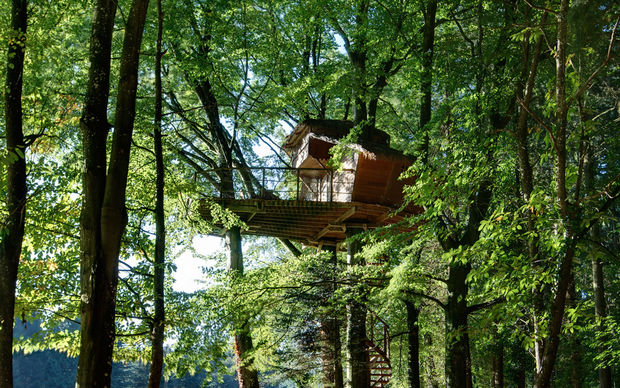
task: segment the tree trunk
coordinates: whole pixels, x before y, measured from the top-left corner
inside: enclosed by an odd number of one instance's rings
[[[531,360],[531,353],[525,349],[521,342],[512,340],[507,349],[509,352],[507,359],[510,361],[508,366],[510,373],[514,380],[510,379],[507,385],[511,387],[522,388],[526,388],[528,365],[528,361]]]
[[[353,75],[353,91],[354,123],[357,125],[363,123],[368,119],[368,112],[366,103],[367,93],[367,49],[366,45],[367,35],[366,31],[368,18],[369,4],[369,0],[362,0],[358,2],[358,8],[355,15],[355,31],[352,38],[351,47],[347,47],[348,55],[354,70]]]
[[[157,0],[158,28],[157,35],[155,65],[155,81],[154,150],[156,162],[156,194],[155,213],[156,235],[153,279],[154,303],[155,312],[151,330],[151,342],[152,350],[148,384],[148,388],[159,388],[161,382],[164,353],[163,345],[164,339],[165,317],[164,283],[165,277],[165,239],[166,235],[165,226],[164,199],[164,168],[162,142],[162,99],[161,74],[163,19],[161,0]]]
[[[23,68],[26,39],[27,17],[27,0],[13,0],[11,10],[11,32],[14,36],[14,41],[9,39],[5,86],[5,127],[8,163],[6,174],[7,197],[6,202],[7,218],[2,221],[5,229],[0,238],[0,301],[0,359],[0,386],[9,388],[13,387],[12,359],[13,331],[16,281],[24,234],[25,218],[27,196],[25,152],[27,147],[24,141],[22,122],[22,102]]]
[[[370,374],[367,349],[366,344],[367,339],[366,332],[366,317],[367,313],[365,304],[367,296],[362,293],[357,300],[352,300],[347,303],[347,325],[346,346],[348,366],[350,377],[350,388],[365,388],[369,386],[370,382]],[[347,263],[349,267],[361,265],[365,265],[364,260],[355,256],[361,251],[361,242],[357,240],[349,240],[347,247]],[[360,228],[347,227],[347,237],[348,239],[362,232]],[[350,277],[354,288],[358,279]]]
[[[497,338],[496,340],[497,342],[494,346],[494,352],[492,355],[492,388],[504,388],[504,347],[502,343],[501,344],[501,339]]]
[[[82,179],[83,192],[80,222],[80,238],[81,260],[80,276],[81,290],[81,338],[76,387],[90,387],[97,383],[101,386],[109,385],[111,370],[111,361],[114,331],[103,325],[104,303],[102,299],[103,290],[109,286],[104,281],[101,241],[101,208],[104,194],[106,174],[106,140],[110,126],[107,117],[110,76],[110,59],[114,19],[116,11],[116,2],[109,0],[98,0],[95,5],[90,45],[90,64],[87,94],[81,121],[84,168]]]
[[[86,103],[82,121],[83,144],[85,165],[83,178],[84,194],[81,222],[81,249],[82,253],[81,272],[81,340],[76,387],[110,386],[112,359],[115,336],[115,309],[118,272],[118,257],[127,219],[125,205],[125,198],[131,140],[135,115],[135,102],[137,90],[139,55],[148,0],[133,0],[125,32],[119,77],[116,112],[115,128],[108,171],[105,175],[107,124],[107,98],[109,91],[110,49],[116,2],[100,0],[96,3],[91,38],[91,65]]]
[[[530,158],[528,139],[528,109],[533,97],[534,86],[542,47],[542,35],[537,38],[531,62],[528,70],[529,46],[529,32],[523,45],[523,64],[522,77],[526,79],[524,87],[517,90],[521,100],[522,106],[518,116],[515,131],[515,135],[517,142],[517,149],[522,197],[525,204],[529,203],[534,184],[533,173]],[[544,341],[540,333],[538,318],[544,314],[544,291],[545,287],[541,287],[537,284],[533,290],[534,299],[533,303],[534,311],[534,332],[538,337],[535,343],[536,374],[540,371],[542,360],[542,352]],[[536,215],[529,205],[526,211],[527,223],[527,231],[530,236],[527,241],[528,255],[531,263],[535,266],[541,265],[537,259],[538,253],[538,242],[536,230]],[[546,12],[541,19],[541,24],[545,24]],[[525,16],[529,16],[529,6]]]
[[[253,347],[252,341],[247,323],[247,321],[239,323],[235,323],[234,348],[236,359],[237,373],[238,383],[240,388],[259,388],[258,375],[252,364],[254,359],[248,357],[248,353]],[[226,233],[226,242],[228,253],[228,271],[234,274],[232,276],[242,276],[244,271],[242,245],[242,239],[239,226],[232,226]],[[232,166],[228,165],[229,169],[225,169],[220,172],[221,188],[221,198],[234,198],[234,186]],[[224,163],[231,161],[230,148],[227,148],[227,154],[223,157]],[[220,145],[226,148],[227,143]],[[216,121],[219,123],[219,116]]]
[[[594,299],[595,315],[598,321],[597,329],[600,333],[604,331],[603,321],[607,316],[607,306],[605,296],[604,277],[602,257],[601,253],[596,249],[593,255],[592,264],[592,279]],[[595,190],[595,177],[597,165],[593,153],[593,147],[589,145],[587,156],[585,163],[584,180],[586,194],[591,195]],[[600,388],[612,388],[612,376],[610,367],[598,368],[599,382]],[[593,225],[590,231],[590,239],[596,243],[601,241],[601,231],[599,223]],[[598,353],[603,353],[605,349],[601,347]]]
[[[571,388],[581,388],[583,385],[582,370],[581,366],[582,362],[581,351],[581,343],[579,337],[579,332],[578,331],[569,334],[570,359],[571,377]],[[571,276],[571,284],[569,288],[569,299],[568,303],[570,308],[575,308],[577,304],[577,297],[574,276]]]
[[[329,307],[320,318],[321,322],[322,352],[322,359],[323,381],[324,387],[328,387],[343,388],[343,378],[341,358],[340,325],[337,314],[332,307]],[[336,274],[337,258],[337,252],[336,247],[327,247],[323,249],[331,253],[331,262],[333,266],[330,273],[330,280],[335,280],[332,274]],[[326,300],[332,296],[335,290],[335,283],[332,283],[325,287],[324,291]]]
[[[428,385],[432,388],[439,388],[440,386],[439,381],[438,374],[434,360],[433,354],[430,354],[427,361],[428,363],[427,371]],[[433,346],[432,336],[429,334],[425,334],[424,337],[425,342],[425,346],[429,349]]]
[[[549,388],[552,374],[555,365],[559,343],[568,290],[572,276],[572,268],[575,250],[575,237],[571,218],[575,215],[570,214],[566,185],[566,164],[567,160],[566,139],[568,105],[566,99],[566,79],[565,75],[567,36],[567,20],[569,8],[569,0],[561,0],[560,9],[557,15],[557,42],[556,65],[556,129],[555,138],[556,170],[555,176],[556,190],[556,195],[561,217],[561,221],[565,230],[564,235],[565,246],[561,260],[557,287],[551,309],[548,338],[545,344],[542,359],[541,371],[535,378],[533,388]]]
[[[446,307],[446,377],[448,382],[447,386],[453,388],[472,388],[472,381],[467,320],[468,320],[467,302],[468,288],[466,279],[471,267],[467,264],[462,264],[454,262],[450,264],[450,269],[448,281],[448,302]]]
[[[424,26],[422,50],[422,66],[420,90],[422,94],[420,104],[420,118],[419,125],[420,129],[424,134],[424,139],[422,153],[423,162],[426,164],[428,160],[429,142],[429,129],[424,127],[431,121],[432,107],[432,86],[434,42],[435,34],[435,22],[437,6],[436,0],[433,0],[429,2],[424,15],[425,22]]]
[[[253,348],[252,341],[246,322],[235,326],[234,347],[236,359],[238,383],[240,388],[259,388],[258,375],[252,364],[254,359],[248,356],[247,352]],[[239,276],[243,275],[243,258],[242,253],[240,228],[237,225],[229,229],[226,234],[226,241],[229,254],[229,261],[228,266],[230,271]]]
[[[468,329],[468,321],[469,309],[467,304],[468,290],[467,278],[471,268],[470,264],[455,260],[450,263],[447,283],[448,297],[446,308],[446,360],[445,364],[447,385],[452,388],[472,388],[472,381],[471,362]],[[469,210],[468,222],[463,235],[459,240],[453,234],[439,240],[445,252],[459,248],[471,246],[480,238],[480,225],[486,214],[491,200],[492,192],[487,182],[482,182],[479,186],[477,192],[472,195]]]
[[[234,165],[233,154],[235,142],[220,122],[219,107],[217,99],[213,93],[209,78],[194,80],[194,90],[200,101],[209,120],[208,129],[213,138],[218,155],[221,168],[218,173],[221,198],[235,199],[235,194],[233,170]],[[234,348],[236,360],[239,387],[248,388],[259,388],[258,375],[252,364],[253,360],[247,356],[253,346],[247,322],[236,322],[234,329]],[[228,270],[238,276],[243,276],[242,239],[239,226],[233,226],[226,233],[226,241],[228,253]],[[206,57],[209,51],[210,35],[202,38],[202,45],[199,50]],[[248,182],[249,189],[252,180],[250,176],[244,176],[244,182]],[[240,173],[243,175],[250,172],[241,169]],[[242,157],[239,151],[236,156]]]
[[[596,317],[599,322],[597,329],[599,331],[604,331],[603,320],[607,315],[607,310],[605,298],[603,268],[603,264],[598,254],[592,261],[592,276],[595,304],[595,313]],[[600,388],[612,388],[612,376],[610,366],[599,368],[598,369]],[[600,240],[600,230],[598,225],[595,225],[590,233],[595,242]],[[598,349],[601,354],[604,350],[604,348]]]
[[[420,312],[420,309],[412,302],[405,300],[404,302],[406,307],[407,315],[408,347],[408,375],[409,387],[414,388],[420,388],[420,374],[419,353],[420,349],[419,338],[419,325],[418,320]]]

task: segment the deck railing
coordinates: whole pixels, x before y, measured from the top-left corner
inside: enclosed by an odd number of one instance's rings
[[[269,199],[300,200],[330,202],[347,202],[351,200],[354,180],[354,170],[349,169],[341,170],[336,170],[325,168],[260,167],[237,167],[233,168],[219,168],[206,171],[212,177],[211,182],[220,182],[216,185],[210,184],[211,190],[206,194],[216,197],[221,197],[222,187],[231,187],[230,178],[234,189],[234,193],[227,193],[227,197],[239,199]]]

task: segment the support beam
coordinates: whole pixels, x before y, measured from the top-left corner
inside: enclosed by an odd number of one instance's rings
[[[350,385],[351,388],[365,388],[370,386],[370,374],[369,365],[366,348],[366,305],[367,296],[360,285],[355,284],[360,279],[354,278],[352,274],[349,279],[353,285],[351,294],[356,296],[355,299],[351,298],[347,304],[347,322],[346,347]],[[346,233],[348,239],[347,252],[347,264],[349,268],[356,266],[365,264],[364,259],[358,256],[362,246],[360,240],[349,240],[358,234],[363,232],[362,228],[348,227]]]

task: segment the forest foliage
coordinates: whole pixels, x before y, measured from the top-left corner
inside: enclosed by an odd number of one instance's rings
[[[345,372],[347,306],[357,304],[390,326],[392,386],[537,386],[609,387],[620,378],[620,200],[620,120],[619,5],[615,1],[589,0],[516,1],[286,0],[161,0],[162,27],[159,46],[157,2],[149,3],[138,57],[134,123],[129,126],[127,195],[122,198],[126,227],[120,228],[115,314],[114,361],[150,364],[156,315],[156,269],[161,269],[165,306],[163,378],[198,373],[217,379],[247,368],[259,372],[260,383],[317,386],[325,383],[323,321],[327,315],[336,322]],[[10,10],[19,0],[0,0],[0,59],[2,85],[9,85],[14,43],[24,42],[22,111],[24,146],[11,147],[8,113],[0,117],[0,237],[12,236],[11,168],[18,160],[26,161],[27,196],[23,200],[25,226],[16,282],[14,319],[40,321],[38,334],[14,338],[13,352],[56,351],[80,357],[80,332],[67,322],[80,323],[84,313],[80,266],[84,259],[85,158],[84,116],[92,57],[89,53],[94,2],[71,0],[26,0],[28,26],[25,38],[12,28]],[[335,254],[292,243],[292,251],[273,238],[247,236],[236,214],[207,199],[221,192],[227,178],[219,167],[284,167],[291,162],[279,146],[296,125],[309,118],[351,120],[356,125],[343,143],[356,141],[375,127],[389,133],[392,146],[414,161],[401,178],[415,178],[404,190],[407,204],[422,210],[399,225],[371,229],[353,238],[361,245],[360,261],[382,265],[352,265],[342,251]],[[130,114],[122,110],[125,76],[121,68],[132,0],[118,0],[111,39],[109,96],[103,111],[110,135],[103,138],[103,157],[112,164],[113,135]],[[203,286],[192,293],[174,291],[175,259],[187,250],[204,260]],[[243,235],[241,267],[223,252],[195,252],[194,238],[208,234],[234,239],[235,229]],[[161,131],[163,216],[166,246],[163,266],[156,259],[157,152],[153,144],[158,127]],[[242,173],[243,190],[261,191],[259,180]],[[231,366],[234,349],[247,341],[241,365]],[[10,90],[5,87],[0,105],[9,110]],[[211,208],[211,223],[200,216],[199,206]],[[157,98],[163,104],[159,124],[154,118]],[[344,146],[333,149],[335,164],[347,150]]]

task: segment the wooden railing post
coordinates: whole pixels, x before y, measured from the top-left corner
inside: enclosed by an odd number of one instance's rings
[[[300,200],[299,196],[300,180],[300,173],[299,168],[296,168],[296,200]]]
[[[266,197],[265,177],[265,167],[262,167],[262,180],[261,193],[261,197],[264,198]]]
[[[329,171],[330,175],[330,193],[329,191],[330,199],[330,203],[333,202],[333,196],[334,192],[333,189],[333,170],[330,169]]]

